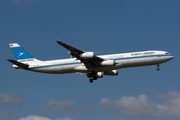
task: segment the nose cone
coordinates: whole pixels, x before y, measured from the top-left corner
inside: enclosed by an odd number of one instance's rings
[[[173,56],[168,56],[167,59],[168,61],[173,59],[175,57]]]

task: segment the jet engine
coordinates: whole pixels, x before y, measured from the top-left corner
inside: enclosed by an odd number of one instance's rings
[[[112,75],[113,76],[118,75],[118,70],[113,70],[109,71],[105,71],[104,74],[105,75]]]
[[[17,69],[20,68],[16,65],[12,65],[12,67]]]
[[[80,58],[94,58],[96,56],[95,52],[85,52],[87,53],[82,53],[80,56]]]
[[[100,62],[100,65],[103,66],[114,66],[115,65],[115,61],[113,60],[108,60]]]

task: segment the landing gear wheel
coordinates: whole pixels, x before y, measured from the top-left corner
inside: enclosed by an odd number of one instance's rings
[[[92,77],[92,75],[88,73],[87,76],[88,78]]]
[[[93,81],[93,79],[89,79],[89,82],[92,83]]]
[[[159,65],[158,63],[157,67],[157,71],[159,71],[160,70]]]
[[[96,76],[92,79],[97,80],[97,77]]]
[[[92,72],[87,73],[87,77],[90,78],[92,77],[93,79],[93,76],[97,73],[94,71],[90,71]]]

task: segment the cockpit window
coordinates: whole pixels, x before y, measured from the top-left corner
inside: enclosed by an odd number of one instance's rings
[[[164,53],[167,54],[171,54],[169,53]]]

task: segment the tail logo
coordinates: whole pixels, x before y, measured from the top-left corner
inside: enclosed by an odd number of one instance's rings
[[[22,56],[25,52],[21,53],[23,52],[19,53],[19,56],[18,57]]]
[[[16,60],[26,59],[35,58],[32,56],[18,44],[16,43],[12,43],[10,44],[9,44],[11,48],[12,52],[13,50],[14,55],[16,58]]]

